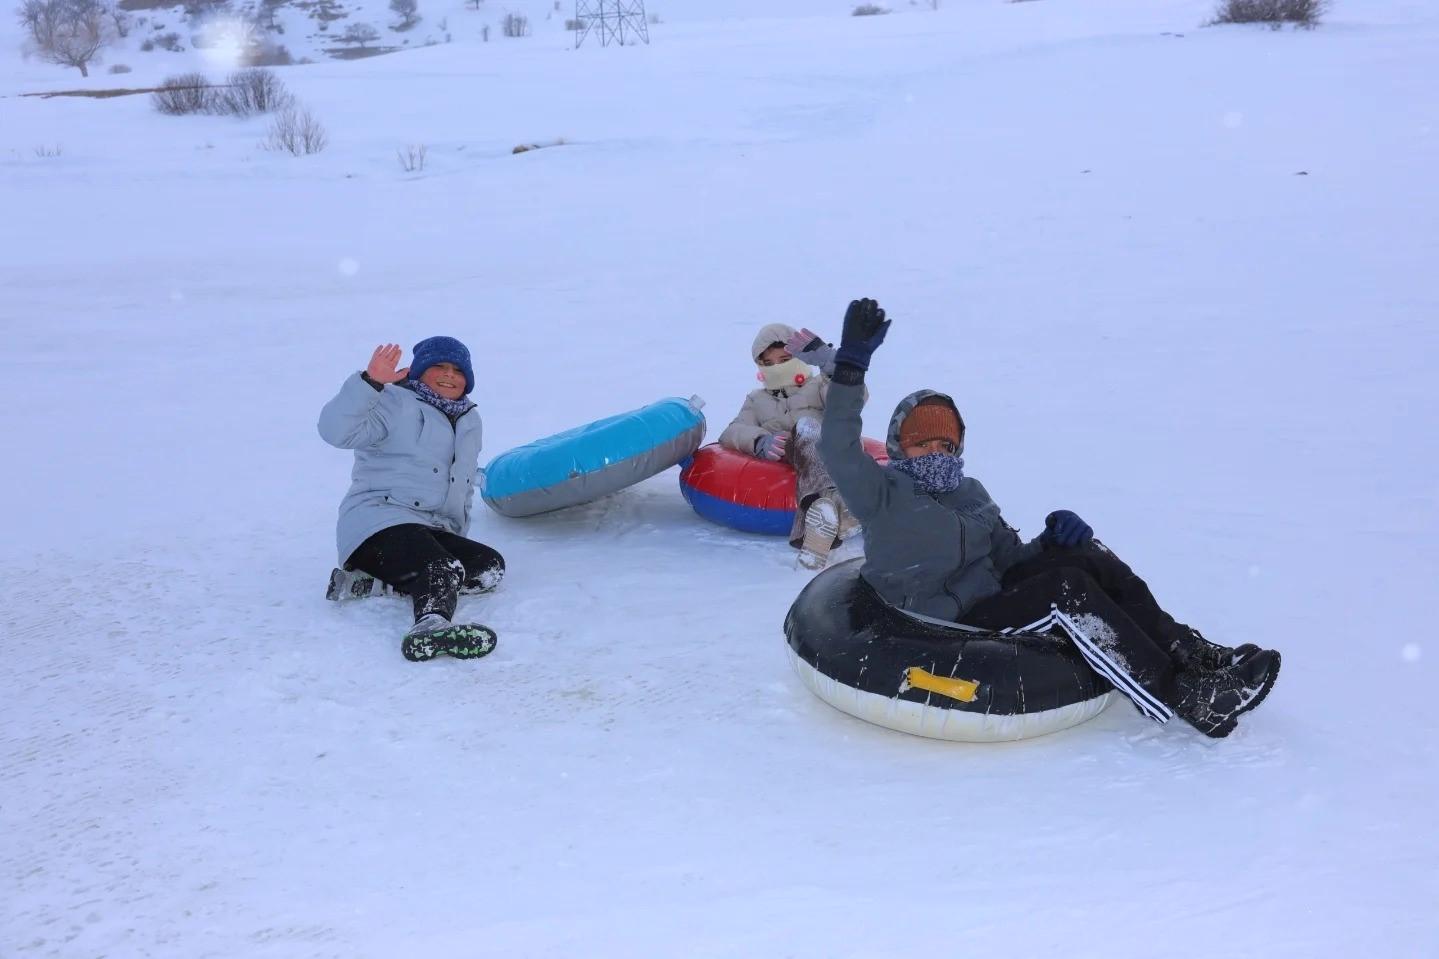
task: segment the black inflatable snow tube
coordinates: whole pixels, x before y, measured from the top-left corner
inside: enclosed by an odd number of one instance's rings
[[[807,686],[828,703],[859,718],[902,731],[940,739],[981,742],[1022,739],[1057,731],[1091,719],[1105,708],[1114,694],[1111,684],[1091,670],[1067,636],[1029,633],[1002,634],[912,617],[885,603],[859,573],[863,561],[856,558],[819,573],[797,597],[786,618],[785,630],[795,668]]]

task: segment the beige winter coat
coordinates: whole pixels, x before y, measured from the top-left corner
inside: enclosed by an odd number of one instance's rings
[[[757,442],[766,435],[792,432],[800,418],[807,415],[818,419],[822,416],[829,387],[829,378],[815,372],[802,386],[783,390],[773,391],[761,388],[749,393],[739,413],[718,439],[723,446],[748,455],[755,455]],[[793,327],[775,322],[762,328],[753,341],[751,354],[757,365],[759,357],[774,342],[785,343],[795,332]]]

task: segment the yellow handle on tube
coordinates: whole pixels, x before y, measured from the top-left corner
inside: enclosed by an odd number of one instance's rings
[[[965,703],[974,701],[980,684],[975,681],[937,676],[920,667],[911,667],[906,670],[905,683],[901,691],[907,688],[916,688],[940,694]]]

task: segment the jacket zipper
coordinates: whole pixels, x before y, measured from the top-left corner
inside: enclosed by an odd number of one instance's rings
[[[962,519],[960,519],[960,534],[959,538],[960,548],[960,562],[957,570],[961,571],[965,568],[967,552],[965,529]],[[960,616],[965,612],[964,605],[957,594],[950,587],[950,581],[948,577],[945,582],[945,591],[955,602]]]

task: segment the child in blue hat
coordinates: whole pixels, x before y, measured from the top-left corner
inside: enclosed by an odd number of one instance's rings
[[[482,435],[482,421],[469,395],[475,386],[470,351],[456,338],[436,335],[416,343],[409,367],[397,368],[403,351],[396,343],[377,346],[365,370],[351,375],[321,411],[318,426],[321,437],[335,447],[354,450],[353,482],[340,507],[336,538],[341,567],[332,573],[330,599],[346,596],[355,570],[412,597],[415,623],[402,640],[402,653],[412,661],[427,660],[441,654],[474,659],[494,649],[496,633],[484,625],[452,622],[460,592],[484,592],[496,588],[505,571],[504,560],[495,549],[465,537],[471,516]]]

